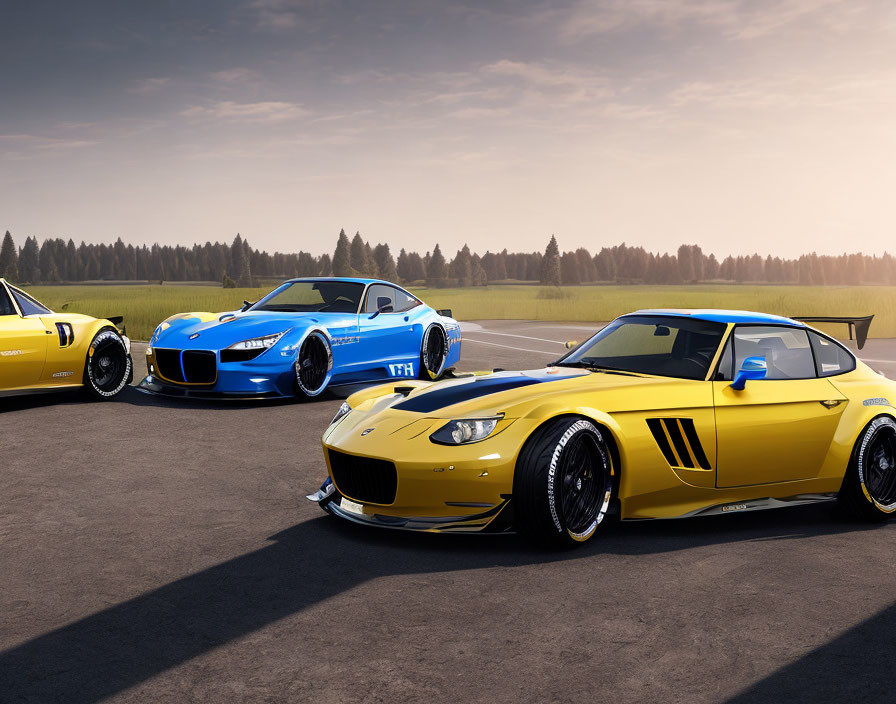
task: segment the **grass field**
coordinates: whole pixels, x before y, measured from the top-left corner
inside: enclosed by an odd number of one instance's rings
[[[415,293],[435,308],[451,308],[458,319],[519,319],[598,322],[610,320],[620,314],[642,308],[686,308],[703,307],[745,309],[788,315],[876,315],[871,331],[871,337],[896,337],[896,287],[820,287],[720,285],[668,286],[582,286],[553,289],[530,286],[501,285],[484,288],[456,289],[414,289]],[[32,286],[28,291],[55,311],[67,310],[97,316],[124,315],[129,336],[146,340],[160,321],[174,313],[189,311],[228,311],[239,307],[243,300],[256,300],[270,289],[227,289],[204,286],[113,285],[95,286]],[[841,336],[845,329],[834,327],[830,332]]]

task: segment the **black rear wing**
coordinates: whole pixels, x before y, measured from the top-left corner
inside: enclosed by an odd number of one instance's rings
[[[849,340],[855,339],[858,350],[864,347],[874,315],[867,316],[792,316],[794,319],[809,323],[834,323],[847,324],[849,331]]]

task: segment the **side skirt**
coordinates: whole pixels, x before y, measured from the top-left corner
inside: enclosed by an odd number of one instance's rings
[[[783,498],[765,498],[716,504],[702,508],[677,516],[658,519],[646,519],[642,518],[624,519],[628,521],[655,520],[674,520],[699,516],[715,515],[764,510],[789,507],[799,505],[835,501],[838,493],[833,493],[801,494]]]

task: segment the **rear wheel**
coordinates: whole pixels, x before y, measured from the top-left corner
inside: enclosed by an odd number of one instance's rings
[[[441,325],[433,324],[427,328],[422,339],[420,363],[420,377],[425,380],[436,380],[442,375],[448,354],[448,347],[447,336]]]
[[[85,362],[84,386],[93,397],[104,400],[111,399],[123,390],[132,374],[132,362],[125,341],[117,331],[108,327],[100,331],[91,342]]]
[[[867,425],[857,441],[838,498],[841,505],[851,516],[865,520],[875,522],[885,521],[896,512],[896,421],[888,416],[878,416]]]
[[[581,544],[594,536],[605,519],[612,494],[614,471],[611,455],[601,430],[592,422],[584,418],[564,417],[547,423],[534,433],[523,449],[518,460],[514,477],[513,497],[517,526],[520,532],[541,542],[557,546]]]
[[[302,344],[294,366],[296,385],[299,395],[306,397],[316,397],[324,391],[332,373],[332,351],[328,340],[320,331],[314,331],[307,336]]]

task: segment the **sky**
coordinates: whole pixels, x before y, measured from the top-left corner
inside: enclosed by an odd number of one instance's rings
[[[27,236],[171,244],[231,240],[238,231],[255,247],[269,250],[331,252],[340,228],[394,249],[430,250],[437,241],[448,254],[468,242],[472,250],[542,250],[553,233],[564,250],[626,243],[664,252],[689,242],[720,255],[896,251],[896,4],[864,0],[497,0],[479,3],[450,0],[158,0],[154,2],[9,0],[0,7],[0,228],[10,230],[20,245]]]

